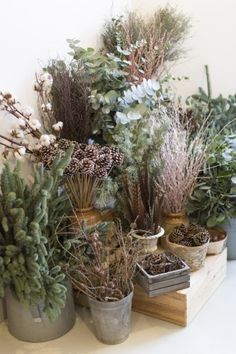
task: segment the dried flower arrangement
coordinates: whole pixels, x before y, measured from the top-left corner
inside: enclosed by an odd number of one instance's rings
[[[107,224],[102,234],[97,230],[91,229],[81,230],[81,234],[76,234],[70,241],[70,250],[64,249],[67,253],[70,259],[69,266],[66,272],[76,289],[88,296],[103,302],[117,301],[127,296],[133,289],[132,280],[135,274],[137,260],[139,251],[137,247],[134,247],[135,242],[131,237],[124,235],[120,222],[118,221],[113,224],[111,237],[111,231],[110,224]],[[58,234],[64,234],[63,230]]]
[[[189,29],[189,19],[172,7],[167,6],[159,9],[147,20],[134,13],[130,13],[125,17],[120,17],[112,19],[106,26],[103,35],[105,50],[118,58],[124,62],[124,66],[127,72],[128,81],[141,83],[144,78],[148,79],[155,77],[159,79],[161,75],[166,68],[167,63],[175,61],[183,54],[182,44],[188,33]]]
[[[182,116],[182,110],[172,106],[162,110],[162,119],[170,124],[166,134],[159,155],[156,159],[156,165],[160,165],[160,160],[162,164],[162,171],[160,175],[157,179],[157,188],[163,193],[164,197],[163,209],[166,214],[171,213],[180,213],[185,211],[187,202],[196,185],[198,176],[201,169],[208,156],[208,151],[210,143],[207,136],[206,121],[193,135],[191,124],[183,124],[180,119]]]

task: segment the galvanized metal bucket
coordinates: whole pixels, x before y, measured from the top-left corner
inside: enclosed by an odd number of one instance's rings
[[[226,231],[226,232],[228,236],[227,244],[228,260],[236,260],[236,218],[231,218],[228,223],[220,226]]]
[[[89,298],[89,302],[92,316],[95,327],[95,331],[97,339],[103,343],[112,345],[122,343],[128,338],[130,331],[131,313],[131,309],[133,294],[133,292],[126,297],[121,300],[112,302],[103,302],[99,301]]]
[[[20,340],[30,342],[39,342],[48,341],[62,336],[68,332],[73,326],[75,322],[75,309],[71,284],[67,282],[67,297],[64,309],[62,311],[61,315],[53,322],[49,320],[47,316],[43,311],[43,304],[39,304],[38,306],[32,306],[28,309],[20,303],[15,295],[9,287],[6,291],[6,297],[8,324],[8,330],[13,336]]]
[[[6,315],[6,307],[5,298],[1,299],[0,300],[0,322],[4,321],[5,320],[7,316]]]

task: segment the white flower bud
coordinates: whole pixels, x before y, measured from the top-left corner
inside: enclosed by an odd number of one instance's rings
[[[29,120],[29,124],[32,129],[35,130],[39,129],[41,127],[41,123],[37,119],[30,117]]]
[[[63,122],[61,121],[57,122],[56,124],[52,125],[52,128],[56,131],[60,131],[63,127]]]
[[[22,108],[22,114],[28,117],[32,116],[34,113],[34,112],[33,108],[29,106],[26,106]]]
[[[18,125],[20,128],[24,128],[26,124],[26,121],[24,119],[20,118],[18,120]]]
[[[50,141],[52,143],[54,143],[56,140],[56,136],[52,134],[49,135]]]
[[[42,146],[49,146],[51,144],[50,137],[50,136],[46,134],[42,134],[44,135],[41,135],[40,140],[40,142]]]

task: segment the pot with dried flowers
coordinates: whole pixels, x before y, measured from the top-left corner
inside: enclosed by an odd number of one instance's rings
[[[94,208],[94,204],[98,188],[102,185],[103,182],[108,176],[113,167],[121,164],[123,160],[123,156],[117,148],[102,147],[97,144],[85,145],[87,144],[78,144],[76,151],[73,156],[72,162],[74,162],[73,170],[71,175],[67,177],[65,186],[76,217],[72,217],[75,223],[76,227],[83,222],[85,222],[87,226],[94,226],[103,220],[103,218],[99,211]]]
[[[192,134],[192,129],[190,124],[182,122],[183,110],[172,106],[167,111],[163,110],[163,118],[168,123],[169,127],[166,133],[163,145],[160,150],[160,153],[156,160],[157,165],[162,161],[162,170],[157,179],[157,188],[163,193],[164,197],[163,208],[165,216],[163,226],[167,235],[172,231],[175,226],[183,224],[187,226],[189,221],[186,215],[186,208],[187,202],[197,182],[199,172],[207,158],[207,152],[209,146],[205,129],[206,123],[197,131]],[[162,243],[165,248],[165,238]]]
[[[103,235],[97,230],[86,229],[82,230],[80,234],[75,234],[75,239],[70,241],[71,247],[67,251],[70,255],[70,260],[67,272],[75,288],[81,292],[88,296],[92,316],[95,328],[96,337],[102,342],[106,344],[117,344],[122,342],[127,339],[130,329],[131,308],[133,293],[133,285],[132,280],[134,276],[138,257],[138,248],[134,245],[135,241],[131,237],[124,235],[119,220],[112,227],[112,237],[109,237],[111,224],[107,224],[109,227]]]
[[[157,242],[160,237],[164,235],[164,229],[160,226],[161,222],[161,213],[162,197],[159,195],[155,186],[155,182],[153,177],[149,171],[147,164],[138,172],[138,179],[131,178],[126,174],[123,179],[124,192],[122,197],[120,197],[123,208],[125,213],[124,217],[129,223],[131,227],[130,235],[139,240],[142,245],[142,252],[147,253],[154,252],[157,248]]]
[[[191,224],[191,225],[187,227],[184,225],[179,226],[174,228],[170,234],[166,236],[166,242],[168,250],[174,253],[183,259],[190,267],[191,271],[195,271],[201,268],[204,264],[207,253],[210,237],[209,232],[203,227],[196,225]]]

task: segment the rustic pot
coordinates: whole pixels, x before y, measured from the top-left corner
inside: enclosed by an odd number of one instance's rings
[[[185,212],[182,212],[178,213],[170,213],[166,214],[162,225],[165,231],[165,234],[160,240],[161,245],[163,248],[168,250],[168,246],[166,242],[166,236],[170,234],[176,226],[179,226],[183,224],[186,226],[190,225],[189,224],[189,219]]]
[[[6,305],[5,298],[1,299],[0,300],[0,322],[1,322],[5,320],[7,316],[6,315]]]
[[[131,308],[133,295],[133,291],[127,296],[119,301],[107,302],[103,302],[95,300],[96,299],[89,298],[89,303],[93,320],[95,327],[95,332],[97,339],[103,343],[112,345],[121,343],[125,341],[128,337],[130,332],[131,312]]]
[[[207,253],[209,255],[214,255],[219,254],[225,249],[227,241],[227,235],[225,231],[222,229],[219,228],[215,229],[208,229],[208,231],[210,235],[210,240]],[[214,241],[212,240],[214,236],[217,237],[217,241]]]
[[[227,244],[228,260],[236,260],[236,218],[232,218],[228,220],[230,221],[229,222],[222,225],[221,226],[226,232],[228,236]]]
[[[44,304],[40,304],[36,306],[31,306],[27,308],[19,302],[13,291],[8,287],[6,291],[6,297],[8,325],[8,330],[13,336],[20,340],[30,342],[42,342],[51,340],[62,336],[68,332],[73,326],[75,322],[75,308],[73,298],[72,288],[69,282],[66,284],[68,291],[65,306],[58,318],[53,322],[49,320],[47,316],[43,311]]]
[[[131,232],[132,237],[137,239],[140,240],[140,241],[142,245],[142,253],[151,253],[157,250],[157,243],[158,239],[164,235],[164,230],[161,226],[158,234],[152,235],[151,233],[149,236],[149,233],[144,231],[135,231],[135,230]]]
[[[169,240],[170,235],[166,235],[166,240],[167,246],[170,251],[178,256],[185,261],[192,271],[195,271],[200,269],[204,264],[209,244],[209,240],[204,244],[200,246],[194,246],[194,247],[177,244],[170,241]]]
[[[86,227],[93,227],[97,225],[103,221],[103,217],[99,211],[92,206],[91,207],[82,209],[77,209],[75,212],[76,215],[74,215],[71,217],[72,226],[71,226],[74,231],[78,231],[81,230],[81,226],[82,222]]]

